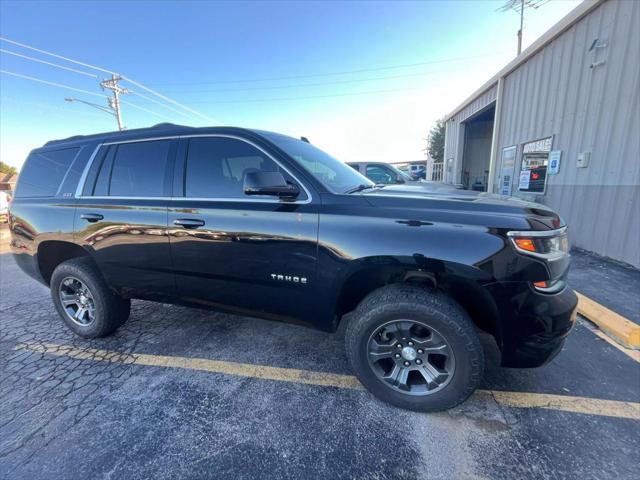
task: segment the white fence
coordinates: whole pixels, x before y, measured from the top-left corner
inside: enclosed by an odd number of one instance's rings
[[[442,182],[443,180],[444,167],[444,163],[442,162],[432,163],[431,180],[432,181]]]

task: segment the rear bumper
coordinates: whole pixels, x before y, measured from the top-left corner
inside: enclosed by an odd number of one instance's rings
[[[501,365],[505,367],[530,368],[542,366],[552,360],[561,350],[567,336],[571,331],[575,323],[578,299],[574,292],[568,287],[554,294],[539,293],[527,282],[494,283],[488,287],[497,303],[500,314],[497,339],[502,351]]]
[[[19,251],[13,247],[12,249],[13,257],[16,263],[21,270],[29,276],[34,279],[46,286],[48,286],[48,283],[44,279],[40,273],[38,262],[36,256],[23,252]]]

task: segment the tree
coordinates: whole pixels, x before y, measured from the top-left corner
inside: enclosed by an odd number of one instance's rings
[[[0,173],[6,174],[10,174],[12,175],[17,173],[17,172],[16,168],[6,164],[4,162],[0,161]]]
[[[429,154],[434,160],[436,162],[443,162],[444,158],[445,132],[445,122],[443,118],[437,120],[435,124],[431,129],[429,133],[427,150]]]

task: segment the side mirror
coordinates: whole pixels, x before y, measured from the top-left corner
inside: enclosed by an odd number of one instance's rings
[[[406,183],[404,179],[400,176],[398,175],[396,178],[396,183],[398,184],[402,184]]]
[[[299,197],[300,191],[297,186],[287,183],[283,175],[279,172],[252,171],[245,174],[243,189],[246,195],[263,195],[276,196],[285,199],[293,199]]]

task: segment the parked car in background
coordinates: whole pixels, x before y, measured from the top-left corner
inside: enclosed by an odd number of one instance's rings
[[[408,170],[411,177],[416,180],[422,179],[426,179],[426,166],[424,165],[419,165],[414,164],[410,165]]]
[[[347,162],[348,165],[377,184],[401,184],[413,182],[418,182],[414,179],[409,175],[396,167],[390,164],[382,162]]]
[[[364,175],[378,185],[405,185],[413,187],[421,191],[436,194],[445,194],[461,196],[468,196],[474,193],[462,190],[461,191],[460,187],[445,183],[414,179],[408,174],[399,169],[393,165],[382,162],[347,162],[347,164],[363,175]]]
[[[4,223],[8,221],[8,208],[10,199],[9,195],[5,192],[4,191],[0,191],[0,222]]]

